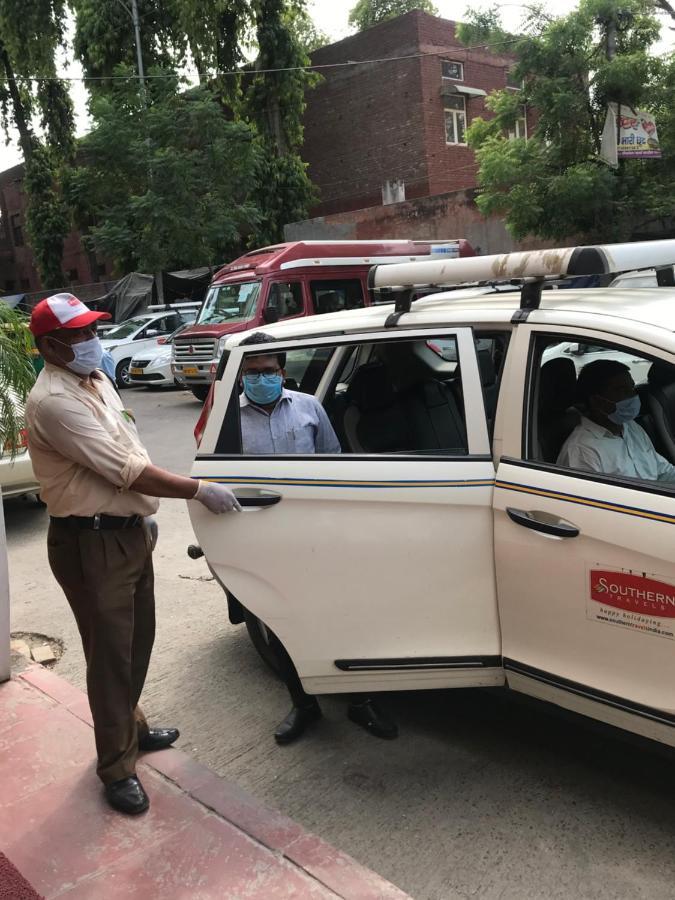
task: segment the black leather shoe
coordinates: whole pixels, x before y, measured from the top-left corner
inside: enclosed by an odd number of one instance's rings
[[[148,752],[149,751],[156,751],[170,747],[180,736],[179,730],[175,728],[159,728],[157,729],[149,729],[147,733],[138,741],[138,747],[140,751]]]
[[[348,719],[361,726],[373,735],[385,739],[394,739],[398,737],[398,728],[396,724],[385,716],[371,699],[361,703],[351,703],[348,709]]]
[[[108,803],[115,809],[124,813],[132,815],[138,814],[147,810],[149,806],[149,799],[137,776],[132,776],[105,785],[105,793]]]
[[[315,702],[310,705],[301,707],[294,706],[284,720],[280,723],[275,731],[274,736],[277,743],[282,744],[287,744],[293,741],[302,735],[308,724],[320,718],[322,714],[318,702]]]

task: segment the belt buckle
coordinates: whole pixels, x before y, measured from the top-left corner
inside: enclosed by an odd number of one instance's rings
[[[101,514],[95,514],[93,517],[94,522],[93,523],[93,530],[100,530],[101,526]]]

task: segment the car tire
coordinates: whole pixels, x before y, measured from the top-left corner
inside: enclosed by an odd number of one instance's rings
[[[208,395],[210,389],[210,385],[197,385],[190,387],[190,390],[195,397],[197,399],[201,402],[204,403]]]
[[[271,645],[270,646],[268,635],[269,631],[262,620],[244,608],[244,618],[247,630],[251,641],[256,650],[263,661],[268,667],[278,678],[282,679],[282,665],[280,659]]]
[[[119,389],[125,389],[131,387],[132,383],[129,372],[129,368],[131,359],[129,358],[119,362],[116,367],[115,376],[116,383]]]

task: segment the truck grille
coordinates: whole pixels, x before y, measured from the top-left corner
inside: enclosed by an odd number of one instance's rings
[[[175,361],[188,364],[191,363],[209,362],[216,357],[216,342],[211,338],[196,338],[192,339],[186,337],[174,339],[175,353]]]

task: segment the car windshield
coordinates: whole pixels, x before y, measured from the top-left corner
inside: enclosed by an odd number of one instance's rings
[[[148,323],[149,319],[143,318],[133,318],[122,323],[117,327],[105,332],[101,336],[103,340],[125,338],[130,336],[142,326]]]
[[[261,285],[260,281],[218,285],[210,288],[199,314],[197,324],[216,324],[224,322],[243,322],[253,317],[256,307]]]

